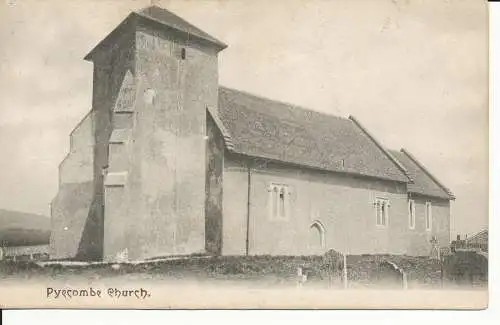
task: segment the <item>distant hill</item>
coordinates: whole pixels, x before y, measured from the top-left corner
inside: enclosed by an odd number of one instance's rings
[[[50,218],[42,215],[0,209],[0,245],[11,246],[39,245],[48,244],[50,239]]]

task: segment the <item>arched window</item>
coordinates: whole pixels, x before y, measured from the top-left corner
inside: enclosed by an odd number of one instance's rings
[[[388,200],[388,199],[381,198],[377,198],[374,203],[376,215],[376,225],[380,227],[387,227],[389,219],[389,210],[390,204]]]
[[[408,201],[408,205],[409,223],[409,228],[411,229],[415,229],[415,204],[414,200],[410,199]]]
[[[272,220],[289,220],[290,216],[290,203],[291,195],[290,189],[287,185],[283,184],[271,183],[268,188],[269,196],[268,202],[269,208],[269,218]]]
[[[325,248],[326,246],[326,230],[322,223],[319,221],[314,221],[311,225],[309,229],[310,236],[310,240],[309,238],[311,248]]]
[[[431,231],[432,229],[432,203],[428,201],[427,200],[425,207],[426,207],[425,214],[425,221],[426,231]]]

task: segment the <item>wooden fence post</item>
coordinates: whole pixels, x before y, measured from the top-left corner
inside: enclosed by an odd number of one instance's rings
[[[403,288],[404,290],[408,289],[407,276],[406,272],[403,271],[402,274],[402,282]]]
[[[444,276],[443,272],[444,270],[443,263],[444,265],[444,258],[441,258],[440,261],[440,284],[442,289],[444,285]]]
[[[344,252],[343,257],[343,266],[344,284],[344,289],[347,289],[348,285],[347,274],[347,262],[346,255]]]

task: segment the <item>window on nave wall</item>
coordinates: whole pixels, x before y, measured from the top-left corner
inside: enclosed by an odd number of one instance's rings
[[[431,231],[432,229],[432,203],[429,201],[427,201],[425,207],[425,226],[427,231]]]
[[[269,193],[269,198],[268,202],[269,208],[269,216],[271,220],[288,220],[290,213],[290,200],[291,194],[289,186],[285,184],[271,183],[268,189]]]
[[[389,200],[384,198],[377,198],[374,203],[375,208],[376,220],[376,225],[380,227],[387,227],[389,220],[389,206],[390,208]]]
[[[411,229],[415,229],[415,201],[411,199],[409,199],[408,202],[408,208],[409,224],[409,228]]]

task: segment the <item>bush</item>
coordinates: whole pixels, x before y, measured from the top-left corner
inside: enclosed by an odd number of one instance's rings
[[[0,274],[12,275],[24,273],[37,273],[41,271],[42,269],[40,266],[35,263],[28,261],[22,261],[18,262],[10,261],[0,261]]]
[[[476,282],[487,282],[488,274],[488,258],[473,251],[456,251],[455,254],[445,257],[443,265],[444,274],[447,279],[453,281],[460,283],[468,283],[473,284]]]

